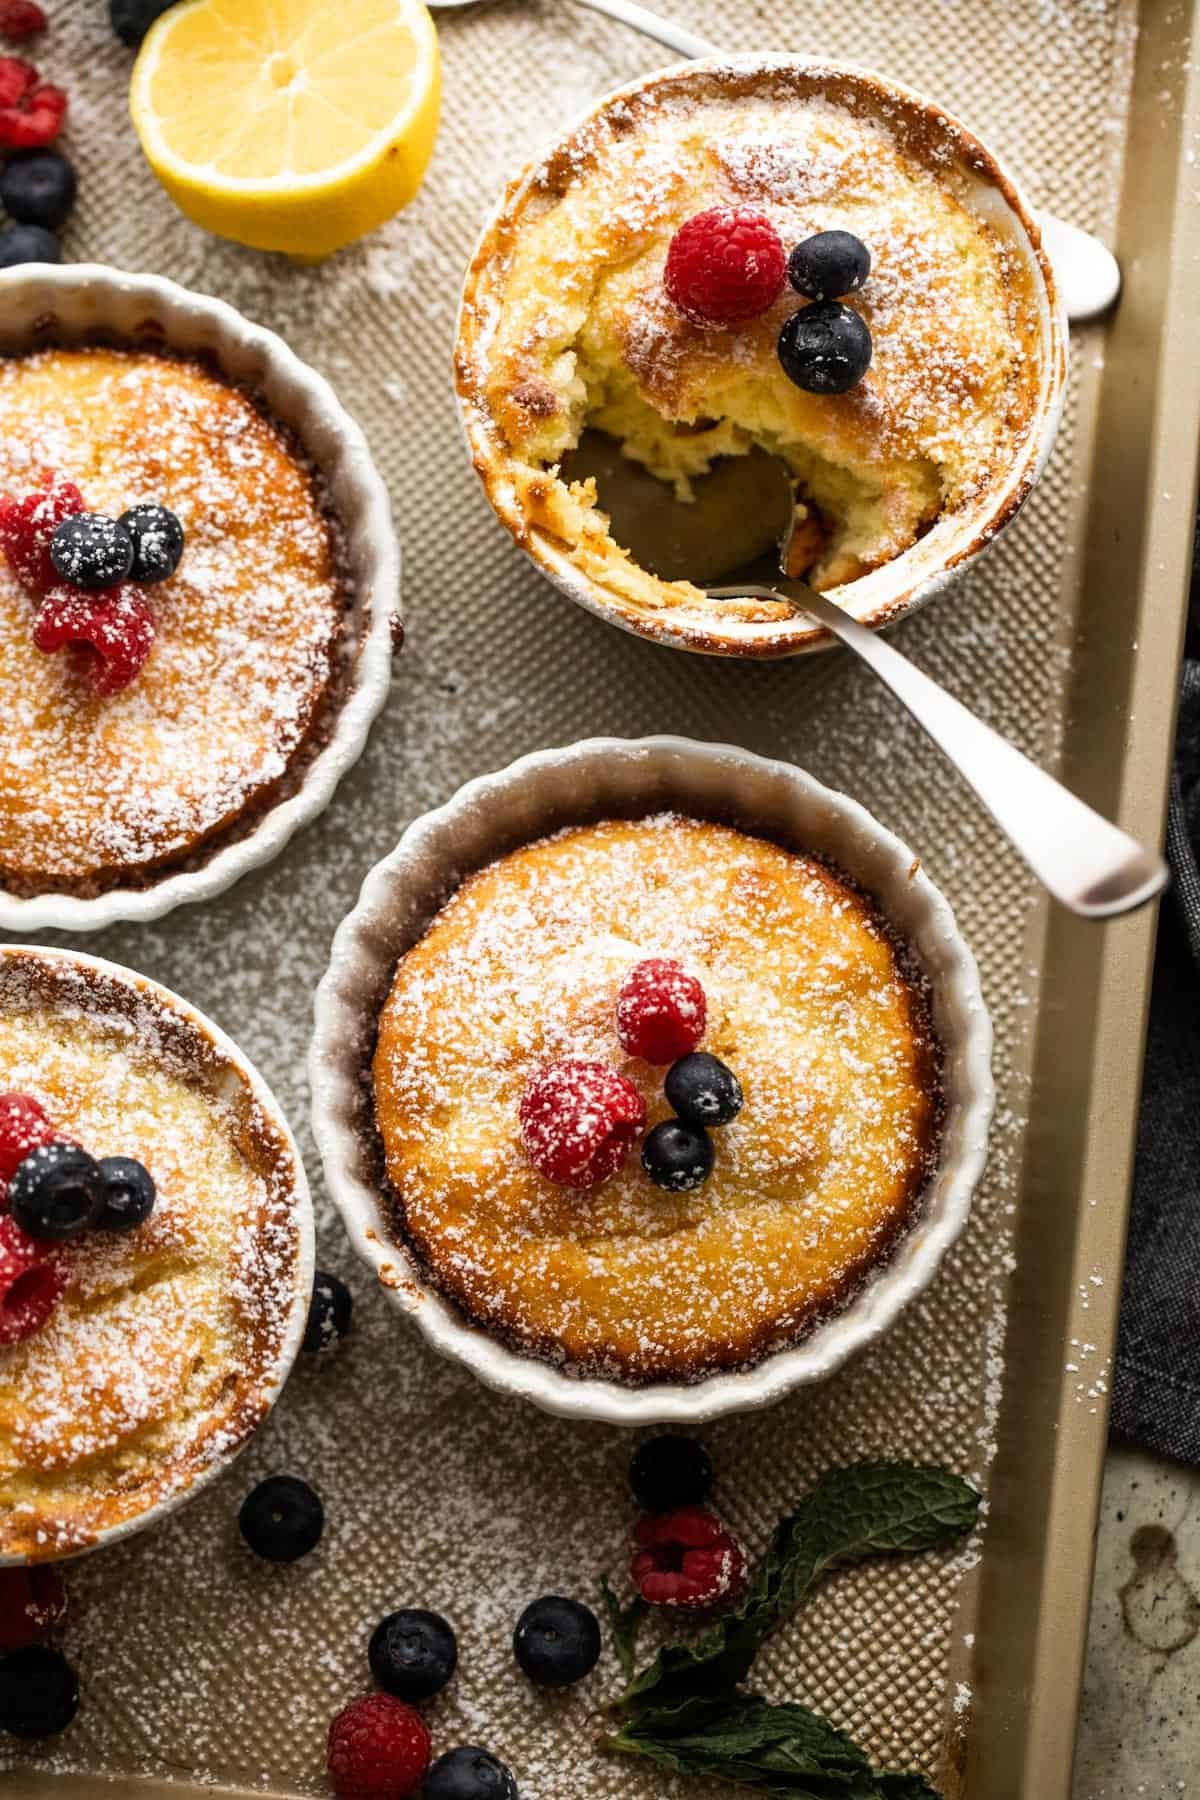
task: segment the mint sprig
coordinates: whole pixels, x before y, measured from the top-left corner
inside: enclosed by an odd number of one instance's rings
[[[765,1638],[797,1609],[814,1586],[829,1572],[875,1555],[910,1554],[950,1544],[971,1529],[976,1522],[980,1497],[968,1484],[943,1469],[893,1463],[858,1464],[826,1473],[791,1515],[780,1523],[771,1546],[758,1564],[741,1603],[698,1639],[666,1647],[628,1686],[619,1704],[627,1715],[649,1706],[667,1706],[698,1693],[727,1693],[744,1681]]]
[[[935,1790],[917,1773],[873,1770],[863,1751],[832,1723],[799,1704],[776,1705],[740,1690],[766,1637],[797,1609],[820,1580],[835,1569],[878,1555],[907,1554],[947,1546],[975,1525],[981,1497],[961,1479],[941,1469],[893,1463],[859,1464],[827,1473],[777,1529],[772,1544],[756,1568],[740,1604],[696,1640],[665,1646],[646,1668],[631,1677],[637,1621],[632,1607],[623,1612],[605,1581],[603,1588],[628,1686],[615,1707],[622,1724],[605,1746],[615,1752],[643,1756],[675,1774],[720,1777],[766,1794],[800,1800],[939,1800]]]
[[[790,1796],[794,1800],[938,1800],[938,1796],[918,1774],[875,1772],[861,1749],[845,1734],[825,1719],[799,1704],[774,1705],[757,1696],[689,1702],[679,1713],[675,1732],[662,1719],[656,1728],[644,1720],[632,1720],[607,1744],[611,1750],[644,1756],[672,1773],[732,1781],[767,1795]]]
[[[718,1701],[692,1702],[680,1710],[679,1729],[672,1732],[666,1722],[632,1721],[609,1743],[614,1750],[644,1756],[672,1773],[732,1780],[771,1794],[802,1796],[806,1800],[879,1800],[879,1790],[865,1756],[852,1740],[827,1721],[800,1705],[772,1705],[755,1695]]]

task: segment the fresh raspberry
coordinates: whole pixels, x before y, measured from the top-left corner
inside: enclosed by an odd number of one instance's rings
[[[530,1160],[541,1175],[560,1185],[580,1189],[592,1187],[617,1172],[646,1124],[646,1104],[635,1085],[606,1063],[570,1057],[545,1067],[524,1093],[519,1111],[523,1145]]]
[[[431,1736],[418,1712],[385,1693],[371,1693],[352,1702],[334,1717],[329,1729],[327,1747],[327,1771],[338,1800],[407,1800],[418,1791],[430,1762]]]
[[[39,78],[37,69],[30,63],[18,57],[0,57],[0,109],[16,105],[37,86]]]
[[[59,1299],[66,1281],[66,1270],[51,1246],[30,1237],[6,1214],[0,1217],[0,1346],[15,1343],[34,1334],[46,1323]]]
[[[68,97],[62,89],[51,84],[39,83],[26,89],[15,102],[0,106],[0,148],[5,151],[46,147],[57,137],[62,127],[68,108]]]
[[[750,207],[718,207],[693,216],[675,234],[668,251],[663,281],[669,298],[687,316],[698,324],[722,326],[740,323],[766,312],[782,291],[786,281],[787,259],[782,241],[771,221]]]
[[[58,1134],[52,1122],[38,1102],[31,1097],[17,1092],[0,1093],[0,1210],[2,1210],[7,1191],[7,1185],[18,1166],[31,1151],[54,1140]]]
[[[63,1621],[67,1608],[67,1596],[60,1574],[53,1565],[38,1565],[33,1567],[17,1567],[0,1570],[0,1655],[26,1647],[38,1641]]]
[[[652,958],[636,963],[623,980],[616,1003],[616,1033],[625,1051],[656,1064],[668,1064],[695,1050],[704,1034],[707,1013],[706,998],[701,982],[672,959]]]
[[[37,489],[19,499],[8,496],[0,497],[0,548],[14,573],[26,589],[36,595],[44,594],[60,580],[50,555],[50,542],[55,529],[63,520],[86,511],[84,499],[78,487],[72,482],[60,479],[53,471],[42,471]],[[7,59],[0,59],[0,71]]]
[[[38,35],[46,29],[47,22],[45,14],[35,0],[0,0],[0,34],[12,41],[23,41]]]
[[[149,654],[155,635],[154,613],[139,588],[124,584],[95,594],[62,586],[47,594],[39,607],[32,638],[37,649],[49,654],[70,645],[84,645],[97,654],[89,659],[88,676],[95,693],[110,697],[133,682]]]
[[[638,1522],[634,1536],[638,1548],[632,1563],[632,1577],[639,1593],[647,1603],[658,1606],[694,1609],[710,1607],[734,1597],[744,1586],[748,1569],[742,1548],[711,1511],[701,1506],[686,1506],[664,1515],[646,1515]]]

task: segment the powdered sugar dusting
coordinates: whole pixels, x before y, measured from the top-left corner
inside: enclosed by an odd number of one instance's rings
[[[726,828],[663,814],[639,822],[598,824],[529,846],[469,880],[401,964],[381,1024],[375,1072],[377,1114],[404,1226],[441,1284],[474,1315],[522,1344],[573,1366],[642,1380],[740,1365],[795,1337],[848,1293],[906,1225],[935,1154],[937,1065],[923,989],[906,974],[886,928],[861,896],[815,861]],[[632,966],[648,957],[673,957],[702,982],[708,1009],[704,1046],[735,1069],[747,1099],[742,1113],[714,1135],[715,1168],[699,1189],[669,1194],[652,1183],[633,1154],[611,1178],[582,1191],[557,1186],[532,1171],[517,1116],[530,1082],[545,1066],[572,1057],[614,1066],[642,1092],[650,1127],[671,1115],[659,1068],[623,1052],[616,1033],[616,997]]]

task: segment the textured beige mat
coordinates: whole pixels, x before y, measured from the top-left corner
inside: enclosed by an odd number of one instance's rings
[[[107,35],[102,0],[47,0],[59,20],[39,59],[74,95],[70,141],[83,182],[71,253],[161,273],[224,297],[275,328],[331,379],[364,424],[392,490],[404,551],[410,642],[364,763],[281,861],[206,909],[186,909],[159,926],[111,930],[86,946],[165,981],[211,1012],[261,1065],[309,1150],[303,1065],[312,996],[334,930],[368,868],[410,819],[470,776],[536,746],[599,732],[679,731],[791,757],[860,798],[913,844],[950,896],[977,951],[999,1032],[1000,1106],[991,1165],[969,1231],[933,1288],[883,1344],[833,1381],[767,1415],[727,1421],[706,1433],[721,1472],[720,1505],[755,1548],[814,1471],[866,1453],[936,1458],[983,1479],[1001,1368],[1002,1298],[1021,1138],[1022,1048],[1033,1010],[1023,938],[1032,897],[1025,877],[943,764],[866,677],[840,660],[755,668],[685,657],[623,636],[573,608],[528,568],[489,513],[463,455],[447,371],[460,273],[493,192],[529,151],[602,91],[668,59],[652,45],[561,0],[472,8],[444,21],[445,105],[437,158],[416,206],[361,248],[313,271],[216,243],[179,219],[144,167],[124,114],[125,57]],[[461,1633],[460,1679],[434,1713],[437,1742],[485,1741],[514,1765],[524,1800],[642,1800],[674,1789],[664,1776],[594,1756],[588,1715],[618,1681],[610,1659],[576,1696],[543,1698],[513,1674],[508,1639],[519,1607],[546,1588],[593,1597],[598,1570],[620,1571],[627,1553],[626,1442],[612,1430],[568,1426],[500,1401],[430,1354],[353,1266],[325,1202],[322,1259],[348,1274],[359,1300],[356,1334],[332,1366],[300,1367],[267,1429],[227,1478],[160,1530],[75,1567],[70,1643],[86,1693],[78,1722],[51,1754],[56,1765],[186,1776],[319,1794],[326,1718],[364,1683],[366,1634],[381,1612],[406,1602],[444,1609]],[[793,48],[858,58],[942,97],[1010,157],[1035,197],[1088,226],[1108,217],[1131,45],[1131,10],[1115,0],[806,0],[693,0],[689,22],[736,48]],[[969,1610],[958,1612],[961,1561],[864,1569],[841,1580],[764,1657],[763,1687],[825,1709],[891,1762],[916,1761],[937,1776],[947,1724],[970,1705]],[[1060,704],[1059,589],[1083,455],[1073,437],[1097,380],[1100,337],[1083,343],[1070,413],[1050,474],[1012,532],[962,587],[902,630],[901,644],[1031,750],[1046,744]],[[236,1546],[235,1506],[250,1483],[274,1469],[305,1475],[324,1493],[329,1529],[318,1555],[288,1571],[255,1563]]]

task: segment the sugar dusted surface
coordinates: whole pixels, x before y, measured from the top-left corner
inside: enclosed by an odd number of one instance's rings
[[[78,483],[89,508],[117,515],[140,501],[159,501],[178,514],[186,534],[184,558],[174,577],[147,590],[158,623],[155,643],[135,682],[118,696],[96,697],[74,652],[44,656],[31,643],[34,603],[0,558],[0,884],[21,892],[91,890],[182,860],[269,798],[301,755],[332,679],[344,606],[331,526],[293,449],[248,398],[199,367],[144,352],[49,350],[0,361],[0,491],[29,492],[45,466]]]
[[[327,376],[364,426],[392,490],[404,552],[408,644],[363,762],[281,858],[212,903],[149,926],[114,929],[89,946],[142,969],[202,1003],[262,1068],[282,1101],[316,1177],[303,1065],[314,988],[368,866],[391,850],[405,824],[468,778],[526,751],[600,732],[678,731],[789,758],[860,799],[920,852],[978,957],[997,1036],[1000,1101],[988,1169],[966,1230],[934,1284],[879,1342],[832,1379],[765,1413],[723,1420],[702,1434],[718,1466],[718,1506],[751,1551],[820,1469],[858,1456],[903,1455],[942,1461],[986,1485],[1004,1373],[1005,1305],[1028,1106],[1028,1039],[1037,1017],[1038,948],[1025,942],[1034,898],[1026,873],[943,762],[865,673],[837,657],[771,668],[669,654],[602,627],[557,596],[504,538],[465,458],[446,372],[462,270],[500,182],[605,92],[669,55],[585,11],[550,0],[502,0],[438,15],[446,75],[439,149],[418,200],[391,225],[321,269],[301,269],[212,240],[180,219],[151,176],[120,111],[130,63],[98,6],[56,6],[39,62],[70,79],[73,106],[65,146],[81,168],[81,204],[67,237],[69,254],[165,271],[272,326]],[[628,1435],[540,1416],[438,1358],[365,1277],[326,1198],[319,1261],[340,1271],[356,1293],[355,1331],[334,1357],[301,1365],[238,1465],[163,1527],[71,1566],[67,1647],[89,1695],[72,1730],[54,1744],[0,1749],[3,1759],[320,1797],[327,1719],[368,1682],[364,1646],[377,1619],[400,1604],[434,1606],[454,1622],[463,1645],[458,1679],[430,1711],[437,1747],[485,1742],[514,1766],[524,1800],[663,1800],[671,1785],[651,1769],[594,1754],[595,1710],[619,1685],[610,1654],[577,1693],[546,1697],[514,1678],[510,1634],[523,1605],[545,1591],[592,1599],[601,1567],[620,1585],[629,1551]],[[944,99],[1000,146],[1039,203],[1086,226],[1108,229],[1115,209],[1135,8],[1125,0],[1022,0],[965,7],[962,0],[811,1],[797,30],[807,46],[877,67]],[[828,1711],[892,1766],[918,1764],[937,1780],[970,1722],[949,1706],[959,1680],[974,1685],[974,1547],[961,1557],[881,1564],[839,1576],[763,1654],[762,1691]],[[1077,342],[1071,408],[1051,466],[1014,528],[956,590],[899,629],[898,645],[1037,757],[1051,753],[1069,660],[1063,638],[1104,333],[1092,327]],[[326,1540],[295,1570],[265,1569],[238,1545],[235,1509],[254,1481],[284,1471],[312,1480],[327,1504]],[[661,1],[716,42],[777,43],[780,18],[742,0]]]
[[[598,823],[524,848],[469,879],[401,962],[382,1016],[374,1065],[375,1109],[402,1225],[439,1283],[488,1329],[570,1366],[647,1380],[744,1365],[799,1335],[823,1312],[836,1308],[909,1222],[936,1150],[937,1066],[924,998],[871,905],[815,861],[724,827],[664,814],[643,821]],[[663,955],[677,960],[703,983],[709,1010],[703,1046],[735,1068],[747,1101],[737,1120],[713,1134],[715,1165],[706,1183],[690,1193],[666,1194],[643,1172],[635,1149],[620,1172],[586,1193],[557,1186],[537,1174],[521,1148],[518,1106],[532,1078],[549,1063],[573,1056],[614,1064],[644,1095],[649,1128],[671,1115],[659,1068],[622,1052],[614,1028],[617,992],[634,963]]]
[[[81,969],[0,952],[0,1090],[33,1094],[60,1130],[97,1156],[134,1155],[149,1169],[158,1190],[154,1212],[130,1234],[90,1233],[62,1248],[68,1282],[48,1325],[30,1338],[0,1350],[0,1551],[53,1561],[186,1488],[204,1469],[240,1443],[261,1414],[293,1310],[299,1249],[290,1164],[282,1142],[239,1075],[192,1023],[151,995]]]

